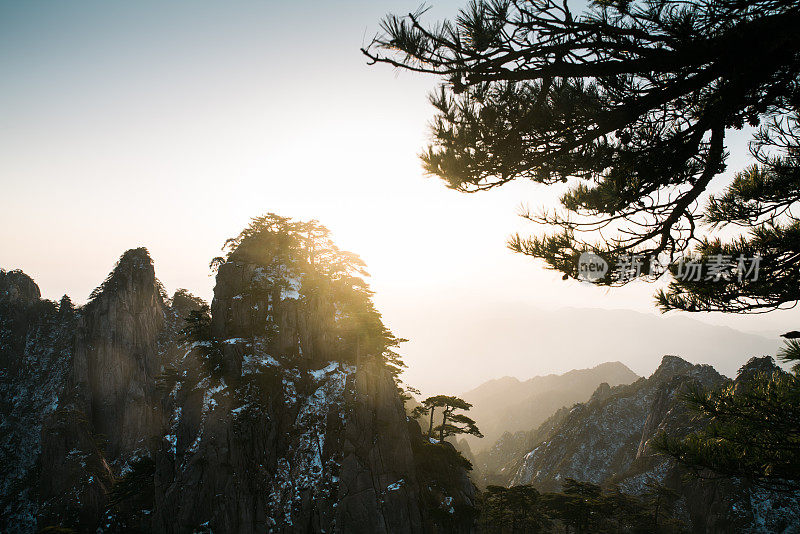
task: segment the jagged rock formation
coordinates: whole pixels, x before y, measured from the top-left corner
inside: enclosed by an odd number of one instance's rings
[[[657,371],[648,379],[642,379],[629,386],[620,386],[610,391],[602,385],[599,389],[605,390],[586,404],[577,404],[572,408],[568,417],[544,440],[526,455],[526,460],[514,478],[511,484],[522,484],[531,483],[551,491],[557,490],[565,477],[599,484],[614,474],[623,472],[636,458],[648,416],[657,398],[664,395],[670,386],[669,382],[676,376],[681,376],[674,386],[692,379],[709,386],[720,384],[725,379],[709,366],[694,366],[674,356],[666,356]],[[558,455],[558,463],[540,462],[539,458],[550,458]],[[566,434],[566,429],[575,430],[576,434]]]
[[[661,483],[679,493],[678,514],[696,532],[740,531],[765,532],[790,532],[800,523],[800,505],[793,495],[773,493],[753,487],[742,481],[700,481],[687,479],[683,470],[668,459],[652,452],[651,442],[662,430],[676,437],[685,436],[698,425],[680,402],[680,394],[695,383],[710,387],[720,386],[729,381],[708,365],[693,365],[675,356],[665,356],[655,374],[630,385],[611,387],[603,384],[588,402],[576,405],[566,413],[556,414],[553,419],[543,424],[526,455],[508,465],[515,471],[511,485],[531,484],[544,491],[558,491],[566,478],[606,485],[618,485],[623,492],[641,495],[649,482]],[[777,369],[770,357],[752,359],[741,371],[737,380],[746,380],[755,369]]]
[[[562,407],[538,427],[531,431],[506,432],[489,449],[481,451],[475,458],[473,476],[477,486],[483,490],[489,485],[510,486],[527,453],[544,440],[549,433],[566,418],[570,411],[568,407]],[[598,389],[602,388],[605,382]]]
[[[287,220],[269,219],[269,223],[243,234],[219,266],[212,306],[182,291],[167,299],[145,249],[129,250],[83,309],[43,302],[33,281],[18,272],[2,273],[0,280],[0,343],[3,371],[0,386],[12,402],[2,405],[3,449],[0,458],[3,480],[0,532],[33,532],[52,525],[82,532],[404,532],[470,532],[474,517],[474,491],[461,458],[450,445],[425,442],[415,422],[407,420],[392,370],[391,334],[384,328],[361,281],[344,270],[346,257],[322,238],[311,250]],[[16,445],[25,442],[30,454],[20,461]],[[322,228],[304,226],[305,236]]]
[[[108,495],[117,477],[129,468],[128,463],[135,457],[152,453],[160,440],[164,416],[155,379],[167,362],[162,345],[169,345],[174,339],[163,339],[168,316],[175,316],[157,280],[151,260],[145,248],[127,250],[106,280],[91,296],[89,303],[77,312],[71,334],[71,351],[64,357],[69,366],[63,384],[54,390],[58,395],[57,408],[44,418],[39,463],[40,474],[37,489],[39,526],[67,524],[85,530],[97,528],[106,512]]]
[[[599,385],[604,382],[612,386],[631,383],[640,378],[621,362],[607,362],[588,369],[577,369],[559,375],[555,374],[535,377],[522,381],[512,377],[505,377],[488,381],[460,397],[473,404],[470,414],[475,420],[484,435],[483,439],[471,437],[466,438],[477,453],[484,452],[507,432],[511,434],[536,428],[551,415],[562,407],[585,401]]]
[[[639,377],[620,362],[607,362],[588,369],[578,369],[559,375],[538,376],[525,381],[509,377],[489,381],[462,396],[474,405],[471,412],[484,435],[483,440],[468,436],[465,444],[475,448],[473,479],[480,489],[490,485],[508,486],[518,466],[516,462],[537,443],[541,440],[540,435],[547,426],[539,427],[547,420],[551,427],[557,419],[552,417],[554,413],[561,414],[577,402],[584,402],[600,386],[629,384]]]

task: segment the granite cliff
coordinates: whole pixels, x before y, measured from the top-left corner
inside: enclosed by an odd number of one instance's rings
[[[42,299],[34,282],[18,270],[0,273],[0,337],[3,445],[0,455],[2,478],[0,531],[29,533],[53,526],[78,532],[408,532],[471,532],[475,498],[466,463],[449,444],[424,441],[417,424],[406,417],[396,379],[396,340],[384,326],[359,275],[359,260],[336,249],[321,226],[269,216],[257,220],[229,245],[227,256],[216,261],[216,285],[211,306],[182,290],[169,299],[158,281],[149,255],[144,248],[129,250],[84,307],[74,308],[67,298],[57,305]]]

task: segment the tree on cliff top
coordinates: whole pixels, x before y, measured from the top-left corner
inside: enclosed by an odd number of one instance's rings
[[[796,303],[800,297],[800,226],[794,212],[800,199],[800,32],[800,2],[779,0],[595,0],[584,13],[572,13],[567,3],[550,0],[473,0],[451,21],[430,25],[423,24],[424,10],[401,17],[390,15],[383,20],[382,31],[363,52],[373,61],[440,76],[444,83],[430,98],[438,113],[432,124],[432,143],[421,156],[426,171],[443,179],[449,187],[466,192],[484,191],[520,178],[547,185],[567,183],[560,208],[522,215],[556,231],[530,238],[514,235],[509,243],[512,250],[539,258],[567,276],[577,276],[580,253],[592,249],[611,262],[638,253],[646,262],[638,276],[654,278],[660,274],[651,257],[673,262],[692,249],[702,262],[712,256],[762,255],[762,273],[756,281],[730,277],[710,283],[676,282],[657,298],[662,309],[760,311]],[[732,177],[723,193],[711,197],[702,212],[697,207],[710,183],[725,170],[725,135],[746,125],[761,126],[750,145],[756,164]],[[714,227],[732,225],[748,231],[729,245],[701,236],[701,223]],[[620,285],[628,280],[611,270],[595,283]]]
[[[343,347],[348,353],[378,356],[396,379],[405,366],[395,348],[405,339],[396,337],[385,325],[372,300],[372,293],[364,279],[368,275],[364,263],[358,255],[338,248],[331,238],[330,231],[316,220],[299,221],[269,213],[252,219],[249,225],[236,236],[227,240],[222,248],[226,255],[212,259],[211,267],[214,271],[227,262],[240,262],[274,266],[281,276],[271,273],[275,283],[282,289],[297,291],[300,299],[310,299],[322,293],[327,294],[335,306],[335,331]]]

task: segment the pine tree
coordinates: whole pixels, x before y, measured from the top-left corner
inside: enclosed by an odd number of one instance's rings
[[[527,485],[516,486],[509,488],[489,485],[482,496],[482,511],[480,523],[482,532],[501,532],[505,530],[515,533],[528,533],[547,532],[552,523],[546,512],[539,493],[533,486]]]
[[[745,380],[741,379],[720,389],[711,391],[701,388],[695,388],[686,394],[685,400],[704,422],[701,429],[681,439],[661,434],[654,444],[657,450],[668,455],[702,478],[713,478],[722,476],[744,478],[769,489],[789,491],[800,491],[800,378],[797,364],[792,374],[778,369],[770,372],[759,372]],[[800,362],[791,345],[787,347],[782,356],[785,361]]]
[[[425,399],[420,406],[416,407],[412,412],[412,417],[417,418],[428,417],[429,424],[427,434],[428,438],[433,438],[438,434],[439,441],[443,441],[448,437],[461,434],[469,434],[478,437],[483,437],[474,420],[463,414],[453,412],[457,410],[468,411],[473,405],[458,397],[443,395],[436,395]],[[440,409],[442,420],[439,425],[434,426],[436,409]]]
[[[657,298],[663,309],[758,311],[796,303],[800,297],[800,222],[794,215],[800,194],[800,5],[794,1],[758,0],[654,0],[640,1],[594,0],[583,13],[572,13],[568,3],[552,0],[474,0],[454,20],[432,25],[423,23],[424,10],[401,17],[390,15],[383,20],[382,31],[364,51],[371,61],[437,76],[444,82],[430,98],[437,112],[432,124],[432,143],[421,156],[426,171],[443,179],[448,187],[465,192],[484,191],[520,178],[547,185],[567,184],[558,209],[522,213],[527,218],[557,231],[528,238],[517,234],[508,241],[512,250],[538,258],[567,276],[578,277],[580,254],[592,250],[614,265],[633,254],[641,256],[643,265],[632,278],[612,268],[594,283],[618,285],[637,277],[656,278],[661,262],[678,268],[677,260],[688,254],[705,264],[718,254],[725,256],[724,280],[677,282]],[[728,179],[727,188],[699,209],[710,182],[726,170],[725,135],[744,126],[759,127],[750,146],[755,165]],[[761,255],[763,274],[755,281],[734,276],[737,257]],[[708,234],[721,225],[744,230],[740,239],[723,244]]]

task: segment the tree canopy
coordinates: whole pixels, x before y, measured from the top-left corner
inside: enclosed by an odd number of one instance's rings
[[[568,3],[551,0],[473,0],[452,20],[426,25],[424,11],[384,18],[381,31],[363,51],[371,61],[440,77],[443,83],[430,97],[437,111],[431,127],[432,142],[421,156],[425,170],[460,192],[484,191],[521,178],[547,185],[563,184],[559,208],[523,212],[529,220],[545,225],[545,232],[533,237],[514,235],[508,243],[513,250],[538,258],[568,276],[577,277],[579,256],[590,249],[612,264],[632,254],[643,259],[635,277],[654,279],[662,274],[659,264],[668,265],[674,275],[683,256],[705,265],[711,256],[723,255],[722,276],[675,282],[656,298],[662,309],[756,312],[794,304],[800,299],[800,223],[794,214],[800,195],[800,87],[797,80],[800,73],[800,2],[778,0],[594,0],[584,12],[574,13]],[[750,147],[755,164],[734,174],[720,194],[708,195],[709,184],[726,170],[726,135],[747,127],[755,130]],[[738,256],[762,257],[763,274],[754,280],[736,276]],[[740,238],[724,244],[709,234],[723,225],[741,229]],[[612,268],[594,283],[618,285],[630,280]]]
[[[322,293],[328,294],[335,305],[335,330],[343,345],[350,352],[360,351],[365,354],[379,357],[396,379],[405,366],[396,349],[405,340],[397,337],[386,327],[372,300],[372,292],[363,278],[368,276],[364,263],[357,254],[339,249],[332,240],[329,230],[317,221],[299,221],[271,213],[252,219],[249,225],[236,236],[227,240],[223,246],[224,256],[214,258],[210,264],[213,271],[228,262],[241,262],[272,266],[271,282],[275,287],[293,292],[303,301],[312,299]]]
[[[481,532],[514,533],[560,532],[593,533],[671,533],[684,531],[683,524],[672,516],[676,497],[674,493],[660,485],[649,482],[647,492],[643,498],[624,493],[615,487],[604,489],[598,485],[566,478],[561,491],[540,493],[534,486],[524,485],[507,488],[489,485],[481,496],[481,511],[480,524]]]

